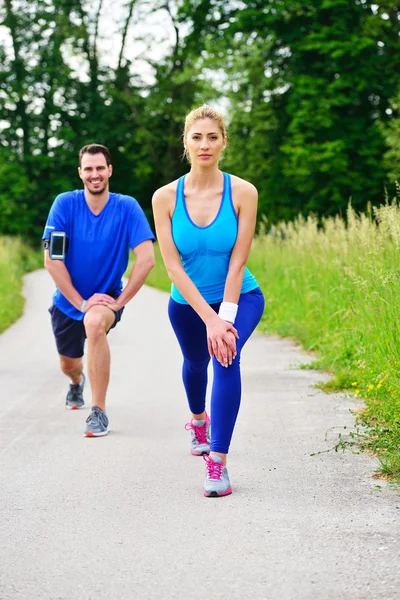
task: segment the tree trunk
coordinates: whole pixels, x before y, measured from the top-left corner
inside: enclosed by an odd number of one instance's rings
[[[29,125],[29,117],[27,111],[27,105],[24,97],[26,81],[26,71],[24,62],[21,56],[21,47],[18,34],[18,21],[13,9],[12,0],[5,0],[6,14],[6,18],[3,24],[9,28],[11,37],[14,54],[14,68],[16,79],[16,84],[15,89],[18,99],[16,105],[16,109],[17,121],[23,132],[23,144],[21,157],[26,165],[28,172],[30,172],[30,163],[29,159],[31,154],[30,150]]]
[[[128,15],[126,19],[123,31],[121,46],[119,56],[117,70],[117,76],[122,66],[123,55],[125,48],[127,35],[132,17],[134,8],[138,0],[131,0],[129,3],[129,10]]]

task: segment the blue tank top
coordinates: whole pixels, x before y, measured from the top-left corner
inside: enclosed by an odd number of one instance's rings
[[[191,279],[205,300],[210,304],[221,302],[223,299],[225,284],[228,272],[231,253],[236,241],[238,229],[238,221],[232,200],[231,179],[228,174],[224,173],[224,187],[220,206],[216,217],[208,226],[200,227],[193,222],[188,213],[184,196],[184,187],[185,175],[179,179],[177,187],[175,208],[172,217],[172,236],[179,253],[185,271]],[[244,274],[241,293],[246,293],[258,287],[257,282],[246,266]],[[173,283],[170,291],[172,299],[181,304],[189,304]]]

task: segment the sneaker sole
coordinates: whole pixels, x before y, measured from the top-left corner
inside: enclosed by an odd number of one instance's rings
[[[83,434],[84,437],[92,438],[93,437],[102,437],[106,436],[109,432],[109,430],[107,430],[107,431],[99,433],[88,432]]]
[[[230,488],[224,492],[218,493],[214,491],[212,492],[208,492],[204,491],[204,496],[207,497],[214,497],[212,498],[219,497],[223,497],[232,494],[232,488]]]
[[[193,456],[196,456],[209,455],[210,451],[211,450],[200,452],[198,452],[191,450],[190,451]]]
[[[72,405],[72,406],[66,405],[66,409],[69,410],[77,410],[84,409],[85,407],[85,405],[80,406],[74,405]]]

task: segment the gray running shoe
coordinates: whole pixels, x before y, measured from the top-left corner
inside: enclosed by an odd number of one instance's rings
[[[204,488],[204,496],[209,497],[219,497],[228,495],[232,493],[232,490],[227,469],[218,455],[208,456],[206,455],[203,457],[206,462],[206,472]]]
[[[69,390],[66,397],[66,408],[70,410],[75,410],[84,408],[83,390],[85,383],[85,376],[82,372],[82,382],[79,384],[70,384]]]
[[[108,428],[109,422],[108,418],[103,410],[96,406],[93,406],[90,413],[86,421],[86,426],[84,434],[85,437],[99,437],[106,436],[109,432]]]
[[[190,450],[192,455],[199,456],[210,453],[210,420],[207,414],[205,420],[192,420],[184,426],[186,430],[191,430],[191,448]]]

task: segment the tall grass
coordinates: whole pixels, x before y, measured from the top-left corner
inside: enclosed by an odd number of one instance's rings
[[[18,239],[14,238],[0,237],[0,334],[22,315],[24,300],[22,295],[23,277],[24,273],[39,267],[43,264],[43,253],[24,244]]]
[[[267,302],[262,324],[264,329],[295,338],[306,348],[317,353],[316,367],[329,370],[336,376],[326,387],[338,390],[348,389],[366,400],[366,408],[359,417],[363,425],[368,425],[369,436],[365,444],[381,456],[382,471],[400,479],[400,207],[394,202],[359,216],[349,207],[346,222],[340,217],[324,219],[321,225],[316,218],[298,219],[294,223],[281,224],[258,236],[254,242],[249,264],[265,293]]]

